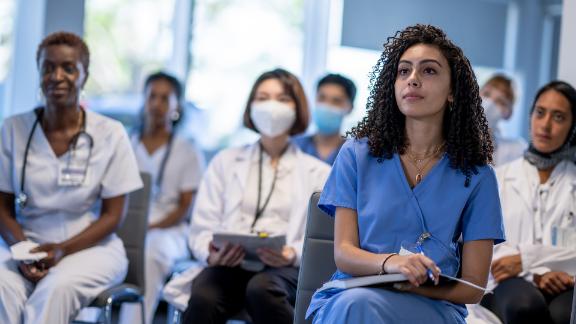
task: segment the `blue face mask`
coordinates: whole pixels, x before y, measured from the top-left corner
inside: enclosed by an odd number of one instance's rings
[[[347,112],[341,109],[330,106],[324,104],[318,103],[313,112],[313,119],[315,123],[320,134],[329,135],[339,133],[343,118]]]

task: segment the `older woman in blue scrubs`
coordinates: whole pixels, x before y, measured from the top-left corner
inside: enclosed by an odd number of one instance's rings
[[[484,287],[487,282],[493,245],[504,240],[501,211],[495,175],[491,167],[493,148],[475,77],[469,62],[460,49],[450,41],[442,30],[428,25],[416,25],[399,32],[385,44],[384,51],[373,72],[371,96],[368,101],[368,115],[349,134],[353,137],[343,145],[320,199],[319,207],[335,218],[335,261],[338,269],[332,279],[390,273],[403,273],[410,281],[393,289],[369,288],[333,289],[315,293],[308,311],[308,316],[313,315],[316,323],[465,323],[466,311],[464,304],[479,302],[484,292],[460,283],[438,284],[439,273],[457,277],[460,271],[463,279]],[[417,247],[422,253],[401,253],[401,247],[414,251]],[[434,285],[423,285],[432,273]],[[458,247],[460,238],[463,243],[461,256]]]

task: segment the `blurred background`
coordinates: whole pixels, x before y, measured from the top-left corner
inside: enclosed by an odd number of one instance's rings
[[[480,85],[494,72],[502,72],[515,78],[518,94],[514,116],[501,126],[505,136],[527,138],[528,110],[537,88],[552,79],[561,78],[576,85],[576,0],[291,0],[0,0],[0,118],[32,109],[39,101],[38,75],[35,58],[37,44],[49,33],[60,30],[75,32],[85,38],[91,51],[90,75],[83,98],[86,107],[121,120],[130,130],[142,105],[143,81],[147,74],[163,69],[175,74],[185,83],[186,121],[181,130],[207,151],[252,141],[254,134],[242,128],[241,117],[251,85],[259,73],[277,67],[283,67],[298,75],[305,86],[309,99],[313,100],[316,80],[327,72],[341,73],[351,78],[359,88],[354,111],[344,122],[347,130],[364,116],[369,82],[369,75],[382,50],[382,44],[398,30],[415,23],[429,23],[443,28],[454,42],[461,46],[473,65]]]

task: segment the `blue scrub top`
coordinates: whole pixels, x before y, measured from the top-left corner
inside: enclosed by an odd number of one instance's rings
[[[319,203],[320,208],[334,218],[337,206],[356,210],[358,215],[359,244],[362,249],[375,253],[399,253],[402,241],[415,242],[425,229],[431,233],[433,238],[426,240],[423,245],[424,253],[438,264],[443,273],[453,276],[457,274],[459,265],[458,241],[461,236],[463,242],[486,239],[494,240],[496,244],[504,241],[504,233],[500,202],[495,174],[490,166],[477,167],[478,173],[472,175],[469,187],[463,186],[466,178],[459,170],[449,167],[449,157],[445,154],[417,186],[411,189],[404,172],[399,156],[395,154],[391,159],[385,159],[380,163],[370,154],[367,139],[348,139],[342,147],[323,190]],[[312,313],[326,303],[328,299],[338,293],[335,289],[318,293],[313,296],[308,313]],[[337,279],[349,277],[346,273],[337,271],[332,278]],[[465,306],[461,311],[465,313]]]
[[[315,145],[314,140],[314,135],[307,135],[303,136],[299,136],[292,139],[292,142],[298,146],[302,151],[319,159],[331,165],[333,165],[336,158],[339,152],[340,148],[336,149],[324,159],[320,157]]]

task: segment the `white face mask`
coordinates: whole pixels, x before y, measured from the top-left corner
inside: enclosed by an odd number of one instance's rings
[[[493,130],[491,131],[497,132],[498,122],[503,119],[503,117],[500,109],[497,105],[492,99],[488,98],[482,98],[482,103],[488,124],[489,128]]]
[[[255,102],[251,105],[250,117],[256,128],[263,135],[273,138],[286,133],[293,125],[296,118],[296,113],[294,109],[288,105],[275,100],[265,100],[267,101]]]

